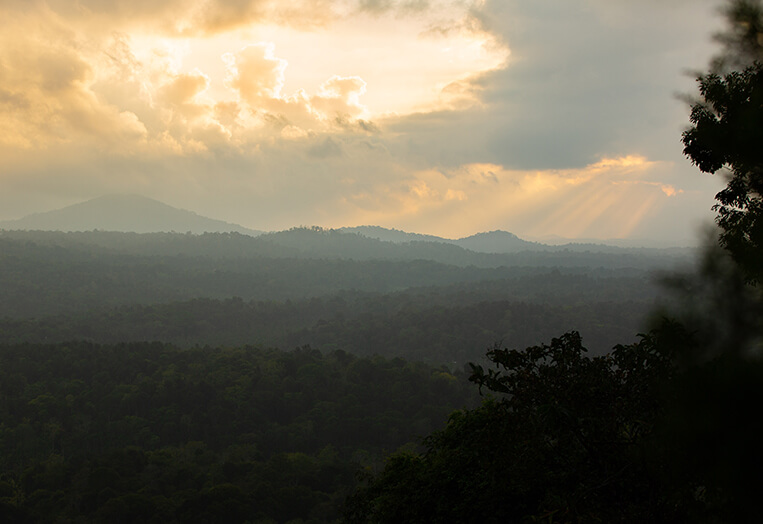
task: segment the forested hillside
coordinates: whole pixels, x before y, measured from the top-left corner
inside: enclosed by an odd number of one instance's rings
[[[303,228],[257,238],[236,234],[137,234],[96,231],[76,233],[7,231],[0,233],[0,425],[0,513],[7,521],[162,522],[332,522],[340,518],[345,499],[357,485],[357,470],[378,471],[386,454],[404,447],[417,450],[423,436],[443,427],[452,410],[477,406],[477,392],[466,383],[465,363],[484,362],[484,351],[499,341],[519,346],[534,344],[574,327],[584,332],[594,353],[606,353],[615,343],[632,339],[659,296],[658,273],[685,260],[686,252],[639,250],[610,253],[545,251],[492,255],[432,242],[393,244],[353,234]]]
[[[28,215],[20,219],[0,221],[0,229],[19,230],[86,231],[97,229],[110,231],[137,232],[141,233],[168,231],[200,233],[207,232],[237,232],[254,236],[263,233],[233,224],[201,216],[193,212],[175,208],[148,197],[131,194],[115,194],[103,196],[56,210]]]
[[[0,342],[50,342],[83,339],[104,343],[157,340],[185,346],[253,343],[289,349],[307,344],[319,349],[340,349],[363,355],[378,354],[460,365],[481,358],[483,349],[498,340],[517,345],[534,344],[574,327],[584,333],[593,351],[603,353],[617,343],[632,339],[659,296],[657,274],[686,260],[682,252],[651,250],[618,253],[526,252],[509,255],[485,255],[446,245],[445,261],[454,251],[483,265],[454,265],[440,259],[442,245],[427,242],[401,246],[344,233],[319,230],[297,230],[283,234],[298,248],[237,234],[168,234],[5,232],[0,235]],[[348,258],[345,253],[363,253],[361,258]],[[387,258],[372,258],[377,251]],[[358,247],[372,245],[370,252]],[[333,253],[329,258],[315,253]]]
[[[464,374],[395,359],[359,358],[342,351],[322,353],[307,347],[288,352],[245,347],[236,349],[204,348],[184,350],[154,342],[103,346],[80,342],[54,345],[0,346],[0,519],[4,522],[61,522],[82,519],[87,522],[202,522],[285,521],[328,522],[337,519],[359,466],[374,467],[386,453],[404,445],[417,446],[418,438],[441,426],[452,410],[475,405],[475,391],[467,385]]]
[[[668,261],[687,261],[696,251],[689,248],[624,248],[587,244],[556,246],[538,245],[538,249],[523,248],[510,253],[493,253],[471,250],[446,242],[416,240],[405,242],[385,241],[339,230],[312,227],[292,229],[253,237],[238,233],[206,233],[202,234],[160,233],[129,233],[97,230],[78,232],[0,230],[0,239],[5,249],[18,253],[20,243],[28,249],[32,244],[45,248],[61,248],[95,254],[106,254],[208,257],[219,258],[276,258],[410,261],[425,260],[462,267],[473,266],[484,268],[511,266],[638,268],[649,269],[665,266]]]

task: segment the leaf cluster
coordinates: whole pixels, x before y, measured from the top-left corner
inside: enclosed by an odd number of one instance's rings
[[[757,62],[742,71],[734,71],[722,76],[715,74],[702,75],[698,79],[702,100],[693,106],[690,118],[693,126],[683,133],[684,152],[702,172],[715,173],[722,169],[728,169],[729,178],[727,186],[715,196],[718,202],[714,207],[718,214],[716,220],[721,229],[720,242],[732,255],[740,266],[746,271],[751,282],[759,280],[762,274],[760,259],[763,249],[763,144],[763,64]]]

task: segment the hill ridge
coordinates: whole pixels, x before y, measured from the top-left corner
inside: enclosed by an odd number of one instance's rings
[[[249,229],[239,225],[203,216],[191,211],[177,208],[151,198],[135,194],[112,194],[95,198],[50,211],[30,214],[19,219],[0,222],[1,229],[64,231],[85,231],[98,230],[143,233],[168,232],[190,232],[194,233],[215,232],[236,232],[253,236],[261,235],[261,231]]]

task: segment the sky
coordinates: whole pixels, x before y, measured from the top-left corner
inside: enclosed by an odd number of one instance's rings
[[[711,36],[722,28],[718,0],[46,0],[0,0],[0,219],[13,219],[110,194],[139,194],[210,217],[261,230],[279,230],[302,225],[329,227],[375,225],[454,238],[499,228],[529,239],[634,239],[681,244],[694,243],[701,224],[712,222],[714,195],[725,184],[721,178],[701,173],[682,155],[681,133],[688,125],[688,107],[680,95],[694,92],[693,72],[704,70],[716,50]]]

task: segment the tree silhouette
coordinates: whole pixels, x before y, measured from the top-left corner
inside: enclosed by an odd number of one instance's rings
[[[712,73],[699,77],[698,81],[702,100],[693,105],[690,118],[693,126],[683,133],[684,152],[702,172],[715,173],[722,170],[730,175],[727,186],[715,196],[718,202],[714,207],[718,214],[716,220],[721,229],[720,241],[722,246],[727,249],[745,272],[749,282],[757,282],[763,273],[763,153],[763,66],[758,62],[742,71],[733,71],[722,76]]]
[[[716,195],[716,221],[720,228],[720,245],[728,251],[743,271],[748,282],[756,284],[763,273],[763,154],[763,27],[763,2],[759,0],[729,0],[722,11],[727,23],[724,31],[715,36],[722,45],[721,52],[712,60],[708,72],[697,74],[700,98],[692,104],[690,120],[692,125],[683,135],[684,153],[701,171],[714,174],[720,172],[727,176],[727,186]]]
[[[715,35],[715,40],[722,45],[722,51],[711,61],[710,68],[713,73],[721,74],[736,70],[742,70],[763,59],[763,3],[759,0],[729,0],[721,10],[727,22],[725,30]]]
[[[391,456],[382,472],[372,478],[347,502],[346,521],[359,523],[426,522],[528,522],[536,520],[555,522],[654,522],[674,516],[675,506],[658,488],[648,444],[662,409],[662,385],[674,372],[671,353],[675,340],[690,340],[678,325],[668,324],[661,330],[643,336],[638,344],[617,347],[610,356],[588,358],[579,333],[569,332],[547,344],[516,350],[495,348],[486,354],[496,369],[473,365],[470,380],[491,393],[477,409],[453,413],[446,429],[431,434],[424,441],[426,452],[422,455],[403,453]]]

